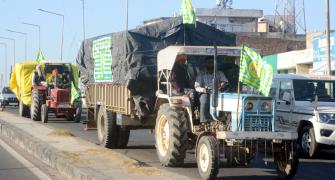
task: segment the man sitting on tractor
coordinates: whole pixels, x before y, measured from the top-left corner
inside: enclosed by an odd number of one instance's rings
[[[69,88],[71,86],[70,81],[68,76],[63,69],[62,73],[59,73],[57,68],[54,68],[52,71],[52,76],[50,81],[50,85],[54,86],[52,87],[63,88]]]
[[[34,86],[38,86],[43,85],[43,82],[45,82],[45,77],[41,70],[40,64],[39,66],[38,64],[35,68],[35,70],[32,77],[32,85]]]
[[[196,78],[195,85],[195,89],[200,95],[199,102],[200,100],[200,122],[203,126],[211,120],[210,111],[210,90],[212,89],[213,85],[213,81],[214,77],[213,73],[214,73],[213,63],[214,61],[210,58],[206,58],[204,64],[203,68],[204,67],[197,76]],[[219,90],[220,89],[222,89],[226,87],[228,83],[228,81],[224,73],[220,71],[218,71]]]

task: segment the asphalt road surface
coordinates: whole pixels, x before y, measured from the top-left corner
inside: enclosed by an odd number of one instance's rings
[[[194,151],[188,151],[184,167],[170,168],[162,167],[157,159],[156,152],[154,145],[154,134],[150,134],[150,130],[137,130],[135,131],[131,131],[130,140],[127,149],[121,150],[116,150],[130,157],[151,166],[166,170],[187,176],[194,179],[200,179],[194,155]],[[335,179],[335,150],[330,150],[328,151],[324,151],[317,157],[313,159],[300,159],[299,168],[295,179]],[[261,155],[251,162],[250,167],[232,167],[224,164],[219,173],[218,179],[278,179],[277,174],[275,170],[271,159],[268,160],[267,165]],[[94,143],[98,143],[96,132],[96,130],[84,131],[84,125],[60,119],[50,118],[47,126],[57,129],[65,129],[70,131],[77,136]],[[8,108],[5,110],[14,114],[18,114],[18,110],[13,108]],[[30,118],[25,120],[30,121]]]

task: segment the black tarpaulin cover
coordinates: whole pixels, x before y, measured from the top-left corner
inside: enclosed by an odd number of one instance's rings
[[[207,46],[211,46],[215,43],[219,46],[235,46],[235,35],[230,33],[223,32],[205,24],[199,22],[195,25],[184,25],[181,18],[172,18],[160,22],[144,26],[125,32],[112,33],[87,39],[83,41],[76,60],[80,71],[81,80],[84,84],[89,83],[94,83],[94,70],[95,62],[92,55],[92,49],[93,41],[105,37],[111,37],[112,65],[111,69],[113,77],[113,83],[126,85],[133,95],[144,99],[154,97],[157,85],[156,73],[157,55],[158,51],[168,46],[173,45]]]

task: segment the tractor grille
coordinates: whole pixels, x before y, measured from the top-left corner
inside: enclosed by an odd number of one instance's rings
[[[246,115],[244,119],[244,131],[272,131],[272,126],[271,122],[273,117],[272,115],[270,116],[263,116],[257,115],[259,116],[251,115]]]
[[[8,98],[8,101],[11,102],[18,102],[17,98]]]
[[[58,100],[56,101],[61,102],[70,102],[70,95],[69,91],[60,90],[59,92],[58,90],[58,98],[57,96]]]

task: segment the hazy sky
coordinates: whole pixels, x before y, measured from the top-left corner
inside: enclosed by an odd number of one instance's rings
[[[6,28],[28,33],[28,59],[35,59],[38,48],[38,32],[36,28],[28,26],[22,24],[23,21],[35,24],[39,24],[41,27],[42,49],[47,59],[60,59],[61,29],[61,18],[57,16],[44,13],[37,10],[39,8],[63,14],[65,15],[64,41],[63,58],[68,61],[74,62],[78,49],[83,38],[82,27],[82,4],[81,0],[0,0],[0,36],[10,37],[16,39],[16,60],[21,62],[24,58],[24,40],[23,36],[7,32]],[[86,37],[91,37],[107,33],[124,30],[125,28],[125,0],[85,0],[86,32]],[[164,16],[170,16],[175,12],[179,13],[181,0],[129,0],[129,28],[133,28],[141,24],[143,20]],[[309,32],[324,29],[325,21],[325,0],[305,0],[307,27]],[[273,14],[275,5],[275,0],[235,0],[232,8],[251,9],[264,9],[264,15]],[[192,0],[193,8],[208,8],[215,7],[216,0]],[[4,42],[8,44],[8,60],[12,65],[13,59],[13,50],[11,41],[0,40],[0,42]],[[0,74],[5,72],[4,61],[4,48],[0,45]],[[334,12],[331,15],[332,28],[335,20]],[[334,10],[334,0],[331,0],[331,10]]]

